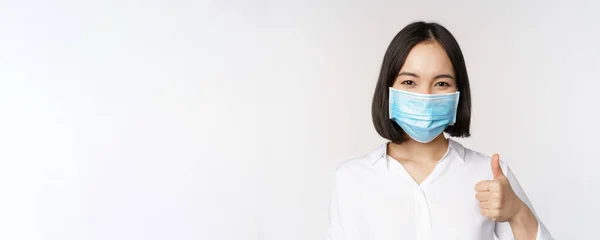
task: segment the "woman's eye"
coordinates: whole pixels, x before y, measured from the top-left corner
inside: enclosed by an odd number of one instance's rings
[[[445,82],[437,82],[435,86],[445,87],[449,87],[451,85]]]
[[[407,85],[414,85],[415,84],[414,81],[410,80],[406,80],[402,82],[402,84]]]

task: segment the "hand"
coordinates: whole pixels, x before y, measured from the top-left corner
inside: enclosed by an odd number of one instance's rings
[[[479,202],[480,210],[481,214],[497,222],[501,222],[510,221],[523,208],[524,204],[513,191],[508,180],[502,171],[499,162],[499,154],[494,154],[491,161],[491,166],[494,180],[485,180],[481,181],[475,185],[475,189],[477,192],[475,197]]]

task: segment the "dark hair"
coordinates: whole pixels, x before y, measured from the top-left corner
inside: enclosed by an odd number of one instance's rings
[[[470,137],[470,131],[471,101],[469,82],[465,62],[460,48],[456,40],[448,30],[439,24],[435,23],[417,22],[413,22],[402,29],[393,39],[388,47],[384,57],[377,84],[375,90],[372,105],[372,118],[376,131],[383,137],[395,143],[399,144],[407,140],[406,134],[398,124],[389,118],[389,89],[393,84],[411,49],[416,45],[424,41],[437,41],[445,50],[453,66],[456,76],[457,89],[460,93],[459,102],[457,110],[456,123],[446,128],[445,132],[454,137]]]

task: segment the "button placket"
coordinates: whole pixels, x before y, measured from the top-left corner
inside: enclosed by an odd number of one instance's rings
[[[417,239],[422,240],[430,240],[431,224],[430,213],[429,208],[425,194],[421,187],[416,187],[414,191],[415,218],[416,228],[416,233]]]

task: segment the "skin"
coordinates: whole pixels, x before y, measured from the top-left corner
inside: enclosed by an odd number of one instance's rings
[[[396,89],[423,94],[435,94],[452,93],[457,91],[454,68],[444,49],[437,41],[432,40],[419,43],[411,50],[392,87]],[[536,219],[529,207],[523,203],[513,191],[508,180],[500,168],[498,154],[495,154],[490,163],[494,178],[490,180],[485,180],[476,184],[475,189],[477,193],[475,197],[479,202],[481,214],[497,222],[509,222],[516,240],[536,239],[538,224]],[[390,156],[399,161],[418,184],[422,183],[433,170],[438,162],[446,153],[449,143],[443,134],[441,134],[429,143],[420,143],[412,139],[400,144],[389,143],[387,148]]]

